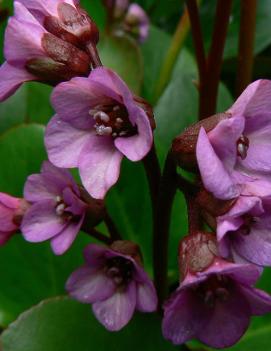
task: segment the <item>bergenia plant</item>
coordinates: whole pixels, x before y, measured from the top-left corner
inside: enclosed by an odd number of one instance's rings
[[[207,350],[220,349],[249,351],[270,349],[271,282],[270,273],[265,267],[271,267],[271,93],[270,67],[266,72],[261,62],[268,62],[270,50],[268,27],[267,1],[242,0],[232,6],[233,1],[219,0],[205,3],[195,0],[185,0],[185,5],[154,1],[135,3],[125,0],[15,0],[12,11],[0,1],[0,22],[7,21],[3,41],[3,58],[0,68],[0,123],[0,257],[1,274],[0,295],[0,349],[4,351],[21,351],[128,350]],[[264,56],[254,63],[254,38],[257,32],[256,51],[264,50]],[[215,14],[213,33],[210,37],[210,14]],[[265,13],[266,19],[257,18],[260,23],[256,32],[256,14]],[[193,61],[191,40],[185,40],[190,31],[196,57]],[[234,51],[232,43],[239,42],[239,49]],[[231,34],[227,43],[228,26]],[[237,70],[234,64],[237,52]]]

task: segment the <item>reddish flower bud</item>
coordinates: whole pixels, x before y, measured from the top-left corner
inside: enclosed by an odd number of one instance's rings
[[[217,245],[215,236],[213,234],[205,232],[200,232],[186,237],[180,242],[179,249],[179,265],[181,277],[181,281],[188,273],[194,274],[192,273],[201,272],[208,268],[213,262],[218,255]]]
[[[228,113],[219,113],[196,123],[186,128],[184,132],[180,135],[174,139],[172,146],[172,152],[179,166],[187,170],[192,171],[197,170],[196,149],[196,145],[200,129],[203,126],[207,133],[213,129],[214,129],[217,124],[222,120],[230,117],[231,115]]]
[[[126,255],[131,257],[138,263],[136,264],[142,265],[143,259],[143,257],[139,246],[136,244],[130,241],[124,240],[117,240],[119,241],[114,241],[110,247],[112,250],[123,255]]]

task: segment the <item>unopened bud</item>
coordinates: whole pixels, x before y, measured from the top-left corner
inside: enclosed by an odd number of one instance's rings
[[[228,113],[219,113],[196,123],[185,129],[183,133],[174,139],[172,146],[172,153],[176,161],[180,167],[189,171],[193,171],[197,170],[196,150],[196,146],[200,129],[203,127],[207,133],[214,129],[218,123],[222,120],[229,118],[231,115]]]
[[[47,30],[47,31],[64,40],[80,48],[85,45],[92,44],[97,45],[99,38],[99,31],[95,23],[88,15],[86,11],[79,7],[80,6],[75,7],[65,2],[58,4],[58,17],[51,16],[47,16],[44,21],[44,26]]]
[[[137,104],[139,106],[144,110],[148,117],[150,122],[151,128],[154,130],[156,127],[156,123],[154,117],[153,109],[151,105],[144,99],[142,97],[136,96],[134,94],[134,100]]]
[[[179,264],[181,279],[185,277],[187,273],[193,274],[198,272],[202,272],[210,266],[218,255],[217,244],[216,240],[215,235],[210,233],[204,232],[199,232],[192,235],[187,236],[180,242],[179,249]]]

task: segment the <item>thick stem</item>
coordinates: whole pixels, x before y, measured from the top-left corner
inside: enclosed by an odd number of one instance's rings
[[[165,89],[171,77],[172,72],[180,51],[182,47],[187,36],[188,32],[190,28],[190,24],[187,10],[185,10],[179,22],[167,53],[164,60],[156,87],[155,96],[155,102],[157,102]]]
[[[257,0],[241,0],[241,18],[240,22],[239,43],[239,49],[237,70],[236,81],[236,96],[239,96],[246,87],[252,80],[253,65],[254,61],[254,44],[256,24],[256,18]]]
[[[112,239],[99,232],[99,231],[93,228],[89,229],[85,227],[84,226],[81,230],[88,235],[89,235],[94,238],[106,244],[106,245],[110,245],[112,243]]]
[[[204,80],[201,85],[200,90],[200,108],[199,115],[200,119],[203,119],[214,114],[215,114],[217,101],[219,83],[222,64],[223,58],[223,53],[226,40],[227,31],[231,12],[232,0],[217,0],[216,16],[215,21],[213,33],[212,42],[209,54],[207,64],[207,72]]]
[[[104,221],[109,232],[111,241],[123,240],[113,220],[107,211],[104,217]]]
[[[153,251],[154,278],[159,300],[159,309],[160,309],[167,295],[167,286],[168,250],[168,246],[170,225],[171,213],[173,202],[177,188],[176,183],[176,166],[171,154],[168,154],[161,180],[159,191],[158,200],[156,208],[154,224]]]
[[[201,27],[199,14],[197,2],[196,0],[186,0],[186,4],[189,15],[191,26],[192,35],[194,44],[199,74],[199,78],[200,84],[204,79],[207,67],[204,46],[203,37]]]
[[[200,209],[197,203],[196,202],[194,197],[187,194],[185,194],[186,201],[187,205],[188,219],[188,231],[190,235],[192,235],[196,233],[202,229],[202,221],[200,213]]]
[[[150,151],[147,156],[143,159],[143,162],[148,181],[152,203],[153,213],[153,215],[155,211],[155,207],[157,203],[159,188],[159,186],[161,178],[161,171],[159,161],[157,157],[155,146],[154,144],[152,148]]]

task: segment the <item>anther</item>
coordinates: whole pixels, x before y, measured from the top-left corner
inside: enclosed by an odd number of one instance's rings
[[[237,142],[237,155],[241,157],[242,161],[243,160],[247,157],[247,153],[249,146],[249,139],[245,136],[241,135]]]
[[[64,212],[65,208],[65,204],[62,203],[60,204],[56,207],[56,213],[58,216],[62,216]]]
[[[107,136],[112,134],[112,129],[111,127],[107,127],[103,125],[95,125],[97,135],[103,136]]]

